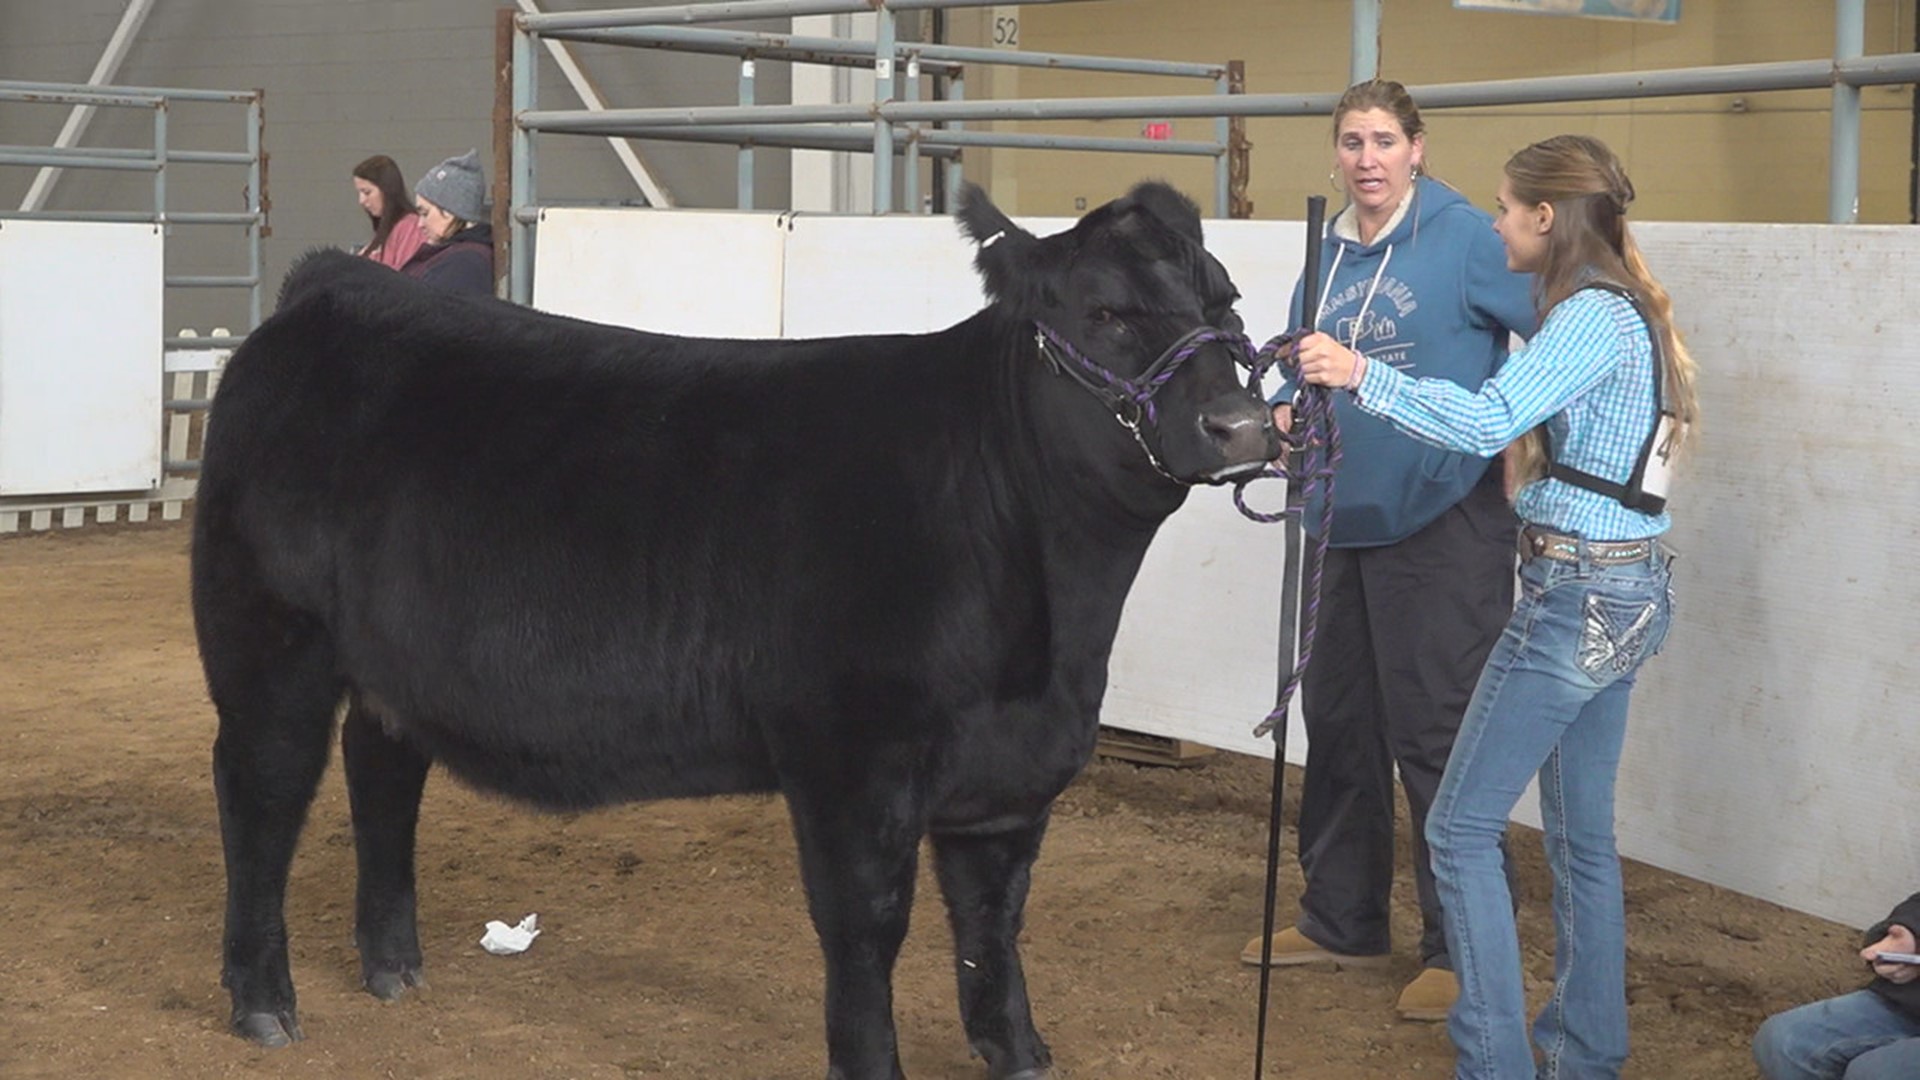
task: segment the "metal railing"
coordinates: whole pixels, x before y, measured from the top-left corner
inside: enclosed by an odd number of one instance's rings
[[[244,233],[244,270],[237,273],[166,274],[164,289],[246,289],[248,329],[258,325],[262,312],[262,241],[268,231],[263,91],[220,91],[196,89],[101,86],[0,80],[0,102],[68,106],[149,109],[153,115],[150,147],[81,147],[0,145],[0,166],[147,172],[152,174],[150,210],[87,210],[27,209],[40,201],[32,197],[20,210],[0,210],[0,220],[148,223],[168,232],[174,226],[238,226]],[[169,432],[163,454],[161,484],[150,493],[133,497],[85,496],[0,500],[0,520],[17,526],[24,513],[39,527],[57,509],[63,522],[73,523],[91,507],[106,521],[115,507],[126,505],[131,520],[144,520],[148,500],[160,502],[167,517],[178,517],[180,504],[190,496],[199,461],[183,451],[198,440],[186,437],[190,427],[196,432],[208,407],[207,395],[180,391],[180,375],[210,379],[203,357],[226,354],[246,336],[223,333],[216,337],[174,336],[162,338],[163,370],[168,395],[163,402]],[[230,212],[180,211],[169,209],[169,170],[176,165],[228,166],[246,169],[244,209]],[[170,107],[180,103],[228,104],[244,108],[243,150],[213,151],[171,146],[168,127]],[[180,321],[163,314],[166,326]]]
[[[1208,155],[1216,157],[1216,214],[1226,217],[1230,193],[1228,117],[1328,117],[1341,93],[1233,94],[1227,67],[983,49],[897,41],[895,16],[902,11],[986,7],[991,0],[740,0],[661,7],[517,17],[514,27],[509,219],[509,289],[523,303],[530,293],[531,224],[537,220],[532,135],[537,132],[627,136],[740,145],[741,206],[751,205],[751,156],[754,145],[872,152],[876,213],[893,209],[894,157],[901,152],[912,166],[921,153],[944,161],[955,190],[961,150],[981,146]],[[1865,0],[1835,0],[1835,46],[1832,58],[1415,86],[1409,88],[1424,110],[1827,88],[1833,92],[1828,218],[1836,224],[1857,221],[1860,147],[1860,86],[1920,83],[1920,52],[1863,56]],[[532,39],[537,36],[742,57],[739,105],[579,110],[539,109],[535,101]],[[979,63],[1212,78],[1215,94],[1064,99],[968,100],[964,92],[964,65]],[[875,104],[755,104],[754,59],[871,67],[875,73]],[[1165,141],[966,131],[967,121],[1212,117],[1220,127],[1218,141]],[[869,42],[685,27],[687,23],[845,13],[874,13],[876,40]],[[1379,0],[1352,0],[1351,81],[1376,75],[1382,6]],[[919,100],[919,77],[941,79],[946,100]],[[894,74],[899,63],[908,71],[904,84]]]
[[[261,315],[261,241],[266,232],[265,158],[261,146],[264,118],[263,91],[220,91],[172,88],[113,87],[0,80],[0,102],[96,107],[144,108],[152,111],[152,141],[149,147],[127,148],[0,146],[0,166],[152,172],[152,209],[144,211],[66,211],[41,209],[0,211],[0,220],[19,219],[152,223],[165,228],[174,225],[242,226],[246,232],[245,272],[236,274],[172,275],[164,280],[168,288],[244,288],[249,290],[249,326],[257,325]],[[246,209],[233,212],[185,212],[168,210],[169,166],[186,165],[227,165],[247,168]],[[170,146],[168,134],[169,106],[185,102],[231,104],[245,107],[244,151],[189,150]]]
[[[533,133],[633,134],[651,139],[730,144],[740,147],[736,205],[752,208],[754,147],[870,152],[873,158],[873,201],[875,213],[920,206],[920,157],[943,163],[943,189],[950,195],[959,188],[961,154],[966,147],[1031,148],[1213,157],[1216,214],[1226,217],[1230,200],[1230,119],[1215,103],[1216,139],[1208,141],[969,131],[965,121],[990,118],[991,104],[966,100],[966,65],[990,65],[1202,79],[1214,84],[1210,102],[1238,90],[1230,65],[978,48],[898,40],[898,12],[991,6],[989,0],[746,0],[652,8],[515,16],[510,50],[512,130],[502,132],[508,152],[508,295],[524,303],[531,297],[531,226],[538,220]],[[535,105],[537,38],[703,53],[740,59],[738,105],[692,110],[540,110]],[[777,106],[755,102],[758,60],[868,68],[874,72],[876,106]],[[874,42],[693,27],[684,24],[820,14],[873,14],[877,22]],[[947,107],[936,120],[891,116],[883,110],[902,104]],[[922,79],[931,79],[937,101],[921,103]],[[903,160],[904,198],[896,199],[895,166]],[[810,109],[828,109],[832,115],[812,115]],[[1038,0],[1042,3],[1086,2],[1082,0]]]

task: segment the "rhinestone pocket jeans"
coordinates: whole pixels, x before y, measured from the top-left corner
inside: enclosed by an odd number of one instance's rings
[[[1614,791],[1633,683],[1642,663],[1660,650],[1671,620],[1669,557],[1659,550],[1651,558],[1615,567],[1534,557],[1520,568],[1521,594],[1512,618],[1488,660],[1466,713],[1425,829],[1461,995],[1448,1018],[1459,1080],[1590,1080],[1617,1077],[1627,1053],[1624,910],[1614,826]],[[1537,773],[1555,925],[1555,978],[1551,995],[1528,1033],[1523,972],[1511,898],[1498,847],[1511,811]]]

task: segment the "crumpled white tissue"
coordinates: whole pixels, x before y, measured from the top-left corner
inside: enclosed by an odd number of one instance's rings
[[[487,951],[495,955],[512,955],[526,951],[540,932],[537,912],[528,915],[515,926],[510,926],[496,919],[486,922],[486,931],[479,944]]]

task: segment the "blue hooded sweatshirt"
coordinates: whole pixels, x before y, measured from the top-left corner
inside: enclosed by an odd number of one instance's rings
[[[1509,332],[1529,338],[1538,324],[1529,275],[1511,272],[1489,216],[1448,186],[1421,176],[1403,213],[1368,245],[1358,242],[1356,213],[1349,206],[1331,222],[1322,245],[1322,297],[1314,326],[1374,362],[1385,362],[1409,376],[1445,378],[1475,391],[1506,361]],[[1467,495],[1488,469],[1489,460],[1432,447],[1359,410],[1344,393],[1334,403],[1344,455],[1334,478],[1334,513],[1329,543],[1338,547],[1380,546],[1398,542],[1427,525]],[[1317,497],[1307,507],[1302,521],[1307,533],[1318,536],[1323,508]],[[1289,326],[1302,326],[1301,286],[1295,286]],[[1289,382],[1275,400],[1289,400],[1294,389]]]

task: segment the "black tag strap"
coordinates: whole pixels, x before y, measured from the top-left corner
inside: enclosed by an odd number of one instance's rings
[[[1655,443],[1659,436],[1660,422],[1664,412],[1663,395],[1665,376],[1664,350],[1658,331],[1637,297],[1630,289],[1611,281],[1596,281],[1582,287],[1611,292],[1627,300],[1641,320],[1648,333],[1652,350],[1654,423],[1645,440],[1626,484],[1616,483],[1577,469],[1553,459],[1550,441],[1548,447],[1548,477],[1616,500],[1629,509],[1652,515],[1661,513],[1666,505],[1665,496],[1643,491],[1642,486],[1650,458],[1657,450]]]
[[[1548,477],[1615,499],[1628,508],[1652,515],[1662,512],[1666,504],[1666,499],[1641,491],[1633,490],[1627,485],[1612,482],[1556,461],[1549,461]]]

